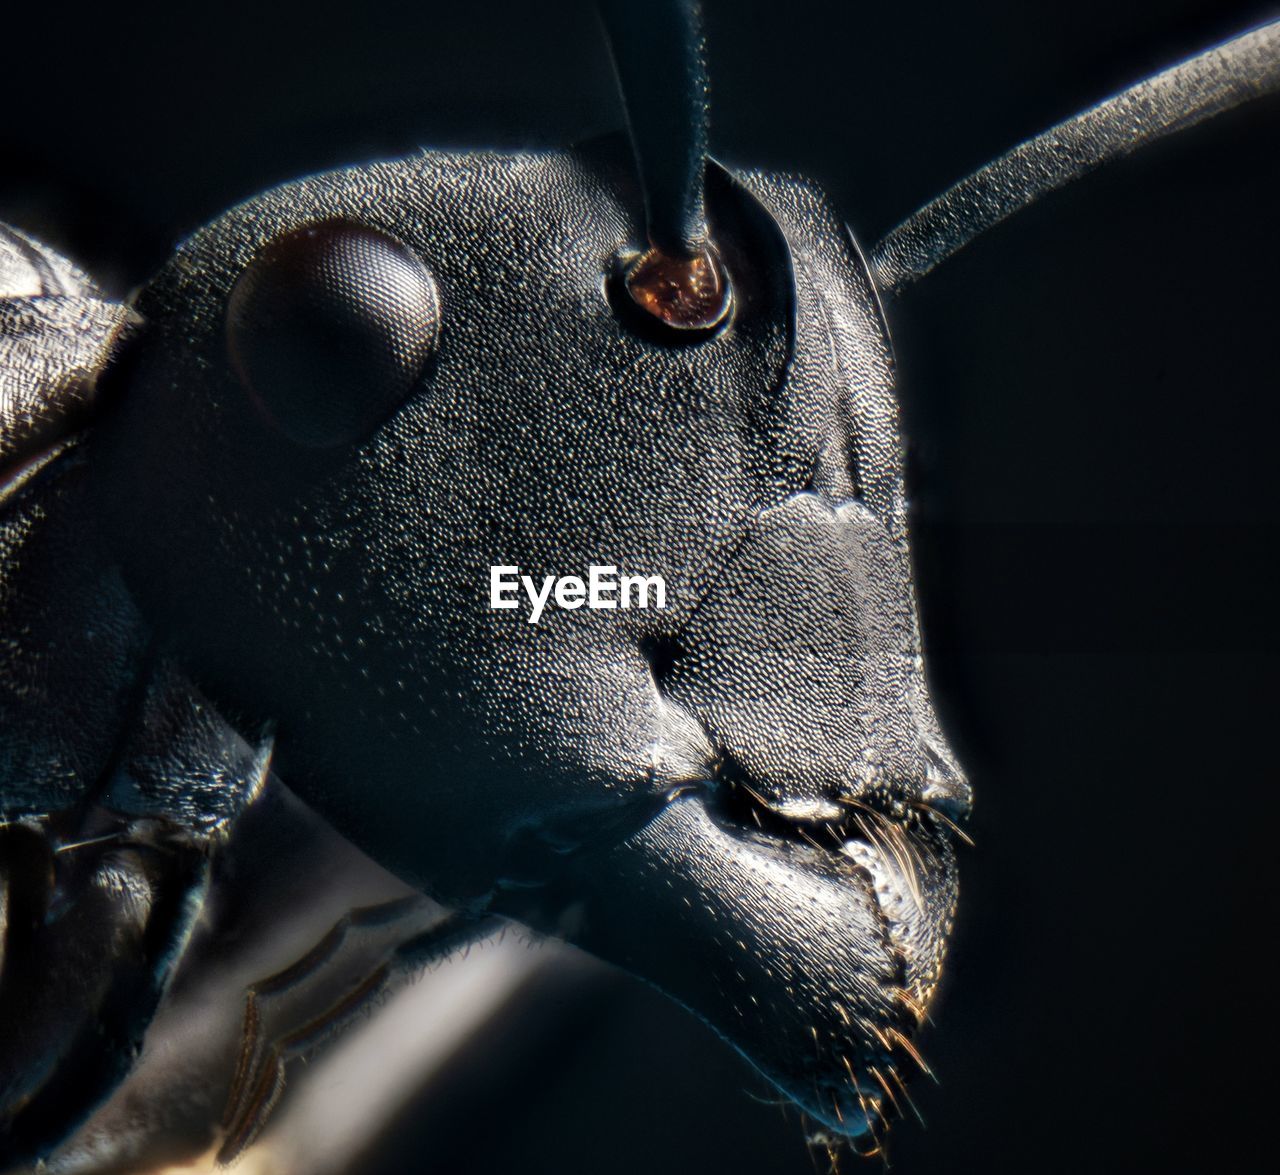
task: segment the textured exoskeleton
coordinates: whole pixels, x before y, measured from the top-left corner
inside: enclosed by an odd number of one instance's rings
[[[255,197],[194,235],[127,308],[99,299],[88,279],[16,232],[0,239],[0,467],[0,914],[0,1148],[6,1160],[44,1156],[117,1085],[205,908],[211,874],[242,819],[281,783],[373,859],[453,911],[443,919],[409,897],[343,924],[399,926],[398,939],[332,1005],[337,1019],[370,995],[393,968],[430,957],[501,919],[562,936],[652,981],[715,1027],[831,1135],[874,1144],[938,978],[958,887],[950,838],[971,797],[930,707],[912,590],[891,351],[878,301],[1020,205],[1117,153],[1276,85],[1277,35],[1273,25],[1165,73],[1012,153],[939,199],[864,257],[820,192],[803,180],[724,168],[691,149],[698,200],[677,204],[702,236],[666,235],[643,110],[631,109],[637,162],[623,139],[540,153],[430,153],[311,177]],[[593,564],[664,580],[665,608],[547,608],[541,617],[490,606],[491,568],[580,576]],[[262,1038],[253,997],[223,1127],[223,1159],[250,1141],[278,1094],[283,1049]],[[699,285],[690,323],[662,301],[701,258],[729,293],[711,314]],[[638,275],[656,257],[677,266],[653,313]]]

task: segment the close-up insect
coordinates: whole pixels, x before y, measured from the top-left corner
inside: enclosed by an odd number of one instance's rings
[[[56,34],[39,12],[13,42],[48,47],[12,68],[30,111],[3,129],[0,199],[0,1170],[330,1172],[540,1170],[841,1170],[866,1160],[913,1170],[1075,1169],[1066,1135],[1125,1169],[1141,1158],[1196,1170],[1239,1142],[1249,1051],[1233,1021],[1264,821],[1216,832],[1193,814],[1228,808],[1225,782],[1260,776],[1275,623],[1251,555],[1274,539],[1275,489],[1261,476],[1274,409],[1274,151],[1280,22],[1250,6],[1057,7],[1031,27],[1017,8],[931,8],[928,30],[909,15],[828,7],[603,1],[544,12],[498,3],[475,15],[427,4],[404,13],[84,11]]]

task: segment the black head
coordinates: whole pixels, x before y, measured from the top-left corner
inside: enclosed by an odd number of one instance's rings
[[[284,780],[376,858],[451,902],[481,904],[571,938],[653,980],[705,1017],[831,1128],[856,1135],[885,1098],[872,1069],[888,1078],[935,983],[956,887],[943,816],[968,800],[927,702],[910,584],[889,347],[864,264],[819,195],[802,182],[711,170],[706,198],[713,239],[733,290],[732,314],[715,330],[680,339],[652,330],[619,299],[642,201],[623,145],[537,155],[436,155],[320,176],[257,197],[196,235],[137,300],[148,327],[120,380],[96,449],[109,523],[133,589],[189,666],[232,713],[275,721]],[[533,577],[584,575],[592,564],[664,581],[667,607],[615,609],[490,607],[492,567],[515,566]]]
[[[116,404],[95,446],[107,522],[134,591],[181,658],[231,713],[276,723],[279,771],[288,784],[373,857],[451,903],[488,909],[573,940],[653,981],[704,1017],[833,1133],[872,1137],[936,982],[957,888],[947,825],[969,798],[927,701],[909,569],[891,356],[873,285],[859,253],[818,192],[798,180],[728,172],[702,158],[703,135],[665,136],[664,111],[630,105],[636,159],[621,141],[544,154],[440,154],[320,175],[259,196],[198,233],[137,299],[147,332],[117,379]],[[546,578],[591,574],[640,579],[586,602],[583,584],[551,588]],[[498,579],[524,574],[541,601],[496,608]],[[676,91],[698,106],[700,57],[688,53]],[[623,79],[649,58],[628,40],[614,47]]]

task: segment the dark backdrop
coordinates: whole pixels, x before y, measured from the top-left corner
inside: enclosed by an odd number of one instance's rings
[[[961,914],[945,990],[925,1046],[942,1081],[914,1089],[927,1123],[894,1131],[896,1171],[1225,1170],[1266,1130],[1275,838],[1277,615],[1271,557],[1276,542],[1278,109],[1275,101],[1219,120],[1043,201],[888,307],[902,371],[926,637],[944,716],[977,785],[976,850],[964,854]],[[586,4],[437,6],[36,5],[5,33],[0,213],[63,248],[120,291],[145,278],[188,230],[265,185],[327,167],[430,145],[558,144],[620,125],[605,54]],[[1146,72],[1276,13],[1274,4],[1212,0],[862,4],[708,2],[716,152],[728,161],[790,168],[819,178],[866,240],[991,155]],[[368,1171],[810,1172],[795,1118],[744,1095],[762,1084],[706,1031],[637,983],[591,970],[535,990],[407,1113]]]

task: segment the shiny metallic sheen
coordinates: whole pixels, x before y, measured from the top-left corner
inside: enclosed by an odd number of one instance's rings
[[[707,1022],[803,1108],[826,1138],[876,1146],[938,982],[959,889],[952,840],[972,798],[930,703],[912,578],[894,360],[877,293],[927,271],[987,226],[1100,161],[1275,85],[1275,24],[1127,91],[979,172],[885,239],[869,266],[822,193],[803,179],[707,164],[693,193],[734,286],[732,317],[687,347],[631,329],[608,278],[636,241],[650,191],[619,139],[565,151],[427,153],[289,182],[237,206],[188,239],[128,308],[105,300],[76,269],[16,232],[0,240],[0,963],[0,1165],[48,1160],[128,1075],[177,973],[202,975],[240,942],[308,930],[286,955],[253,949],[207,999],[220,1027],[193,1082],[158,1081],[148,1096],[149,1121],[185,1116],[194,1136],[229,1160],[255,1137],[280,1094],[286,1060],[370,1005],[396,968],[420,963],[502,919],[561,936],[652,981]],[[552,570],[605,562],[664,577],[670,606],[661,610],[551,610],[539,625],[483,604],[494,563]],[[338,916],[314,901],[319,860],[368,905]],[[320,1009],[300,1016],[289,1001],[311,979],[328,991]],[[399,878],[363,877],[352,844]]]

